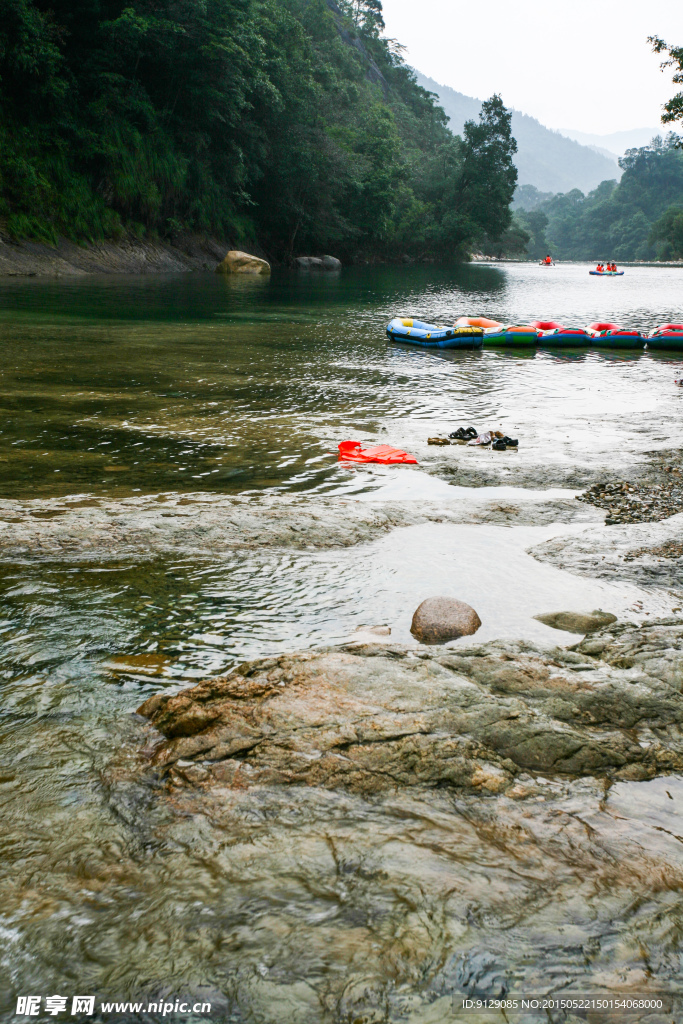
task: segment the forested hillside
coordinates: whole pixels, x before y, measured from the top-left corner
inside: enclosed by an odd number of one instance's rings
[[[577,189],[550,198],[531,207],[530,197],[526,197],[527,211],[519,209],[515,212],[516,221],[532,236],[528,251],[534,258],[550,251],[558,259],[594,259],[639,260],[683,258],[683,155],[677,136],[671,135],[665,140],[655,138],[649,146],[629,150],[620,162],[624,173],[620,182],[606,180],[586,196]]]
[[[308,251],[331,251],[342,256],[415,254],[460,255],[472,243],[500,237],[510,224],[509,206],[516,180],[509,115],[497,96],[484,105],[479,122],[465,125],[463,140],[448,132],[446,115],[417,83],[395,44],[382,38],[382,8],[375,0],[229,0],[0,0],[0,229],[14,238],[32,237],[53,243],[60,234],[79,240],[125,235],[172,238],[187,232],[212,233],[240,245],[257,244],[277,260]]]

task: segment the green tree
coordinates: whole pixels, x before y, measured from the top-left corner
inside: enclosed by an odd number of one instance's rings
[[[683,84],[683,47],[669,45],[663,40],[656,36],[649,36],[648,41],[652,46],[654,52],[660,54],[665,52],[669,58],[660,64],[661,71],[670,67],[675,69],[672,78],[673,83],[677,85]],[[662,124],[673,123],[683,120],[683,91],[678,91],[664,106],[664,113],[661,118]]]
[[[238,245],[258,241],[276,260],[332,248],[343,257],[394,255],[398,251],[460,257],[477,237],[500,237],[509,224],[510,118],[498,98],[488,102],[480,124],[471,126],[464,142],[449,133],[446,117],[403,60],[401,46],[384,38],[381,0],[246,0],[0,0],[0,228],[17,238],[31,236],[54,242],[60,234],[82,239],[131,233],[174,236],[184,232],[211,232]]]
[[[658,258],[663,259],[683,259],[683,206],[671,206],[652,226],[648,240],[649,245],[658,245]]]
[[[464,128],[464,159],[460,185],[459,207],[472,224],[476,224],[493,240],[499,239],[511,222],[512,215],[510,208],[517,181],[517,171],[511,159],[518,148],[511,132],[511,111],[505,108],[500,96],[496,94],[483,103],[478,122],[467,121]]]

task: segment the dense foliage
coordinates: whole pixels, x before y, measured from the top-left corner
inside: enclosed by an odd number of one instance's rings
[[[12,237],[31,236],[54,242],[61,233],[77,239],[120,235],[126,232],[171,237],[186,232],[214,233],[241,245],[257,241],[276,259],[307,251],[331,250],[340,254],[458,254],[478,238],[499,238],[510,225],[509,205],[516,181],[509,114],[497,96],[485,104],[479,123],[468,122],[462,139],[449,133],[445,115],[402,60],[400,47],[382,36],[381,0],[256,0],[0,0],[0,223]]]
[[[668,58],[660,66],[662,70],[670,67],[674,69],[672,80],[674,84],[679,85],[683,84],[683,47],[669,45],[663,40],[655,35],[647,39],[651,44],[655,53],[666,53]],[[683,92],[679,91],[664,106],[664,113],[661,120],[663,124],[667,124],[683,120]]]
[[[516,209],[515,220],[532,235],[528,253],[535,258],[549,252],[560,259],[588,259],[643,260],[676,257],[680,225],[676,218],[683,206],[683,155],[677,135],[670,135],[665,141],[656,137],[649,146],[627,151],[620,164],[624,172],[620,182],[605,181],[587,195],[577,190],[551,197],[526,210]],[[526,205],[530,206],[531,196],[526,196]],[[666,213],[672,207],[676,213]]]

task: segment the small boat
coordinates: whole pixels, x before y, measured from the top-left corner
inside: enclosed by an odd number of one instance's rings
[[[649,332],[647,336],[647,346],[648,350],[671,350],[676,351],[683,350],[683,324],[663,324]]]
[[[588,273],[593,276],[623,276],[625,271],[602,271],[592,270]]]
[[[587,330],[592,339],[592,345],[600,347],[643,348],[647,339],[637,330],[630,330],[624,329],[615,324],[606,322],[596,322],[588,325]]]
[[[451,327],[436,325],[409,318],[397,318],[391,320],[386,329],[388,336],[393,340],[429,348],[452,348],[471,349],[481,347],[484,333],[482,328],[468,325],[455,325]]]
[[[569,327],[553,321],[533,321],[532,326],[539,331],[539,344],[543,345],[568,347],[577,347],[590,344],[590,337],[586,329]]]

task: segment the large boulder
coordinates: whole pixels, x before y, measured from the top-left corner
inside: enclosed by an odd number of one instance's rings
[[[441,643],[464,636],[474,634],[482,624],[476,611],[469,605],[454,598],[440,596],[427,599],[421,603],[414,614],[410,630],[416,638],[424,643]]]
[[[237,250],[233,250],[228,252],[224,259],[216,268],[216,273],[235,274],[259,274],[266,275],[271,273],[271,268],[267,261],[253,255]]]
[[[340,270],[342,265],[340,260],[330,255],[326,255],[321,257],[304,256],[296,258],[296,264],[300,269],[309,270],[336,271]]]
[[[617,621],[617,617],[612,614],[603,612],[598,609],[589,614],[584,614],[568,611],[535,615],[537,620],[553,628],[579,634],[587,634],[598,630]]]

